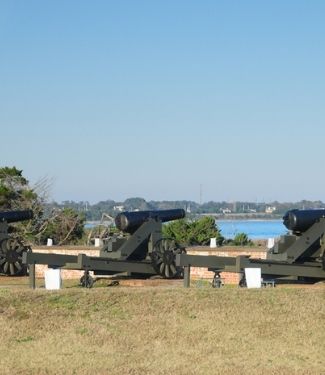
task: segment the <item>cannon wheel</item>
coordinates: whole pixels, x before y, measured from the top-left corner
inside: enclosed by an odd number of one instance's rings
[[[176,260],[176,255],[180,254],[185,252],[185,249],[180,247],[174,239],[163,238],[158,240],[154,246],[153,250],[151,254],[151,258],[153,266],[157,273],[163,277],[169,279],[174,278],[181,277],[183,270],[181,267],[177,267],[175,262]]]
[[[25,275],[28,268],[22,263],[22,257],[24,252],[31,251],[30,247],[26,246],[19,240],[15,238],[4,238],[0,243],[0,273],[2,273],[10,276]]]
[[[321,253],[320,258],[322,263],[322,267],[324,271],[325,269],[325,233],[321,238],[320,242],[321,248]]]
[[[246,288],[247,286],[247,284],[245,274],[241,273],[243,274],[240,274],[240,279],[238,285],[241,288]]]
[[[223,282],[219,272],[215,272],[212,282],[212,288],[221,288],[223,286]]]
[[[83,287],[88,288],[92,288],[94,284],[94,280],[92,276],[89,273],[89,271],[85,271],[83,276],[80,279],[80,285]]]

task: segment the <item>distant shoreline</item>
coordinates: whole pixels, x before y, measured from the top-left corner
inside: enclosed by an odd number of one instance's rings
[[[247,218],[241,217],[243,218],[216,218],[217,221],[248,221],[255,222],[253,221],[268,222],[275,222],[282,221],[282,218],[271,219],[259,218]]]
[[[284,215],[273,215],[256,213],[248,214],[246,213],[230,214],[206,213],[202,214],[198,214],[198,216],[209,216],[213,217],[217,220],[249,220],[253,221],[254,220],[273,221],[282,220],[283,216]]]

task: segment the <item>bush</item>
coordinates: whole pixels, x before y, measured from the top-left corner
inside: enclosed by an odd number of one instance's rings
[[[220,245],[223,243],[224,239],[216,225],[214,217],[203,217],[195,221],[191,221],[184,219],[178,220],[167,224],[163,226],[163,237],[175,239],[175,241],[181,244],[186,246],[197,245],[208,245],[210,241],[210,238],[217,238],[217,244]]]
[[[243,233],[238,233],[231,242],[232,245],[239,246],[249,246],[253,245],[253,242],[248,238],[247,234]]]

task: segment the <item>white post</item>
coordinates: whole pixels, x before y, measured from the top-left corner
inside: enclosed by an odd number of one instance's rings
[[[210,238],[210,248],[216,248],[217,247],[216,238]]]

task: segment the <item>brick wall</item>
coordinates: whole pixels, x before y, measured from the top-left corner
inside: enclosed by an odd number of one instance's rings
[[[265,259],[266,255],[265,247],[228,247],[228,246],[217,248],[212,248],[205,246],[200,247],[193,247],[187,248],[187,253],[191,255],[200,255],[202,256],[211,255],[229,257],[235,257],[241,255],[249,255],[253,258],[260,258]],[[91,256],[99,256],[99,248],[93,247],[55,247],[57,246],[49,247],[43,247],[32,248],[34,252],[47,253],[55,253],[71,255],[75,255],[82,253]],[[191,278],[196,279],[207,279],[212,280],[214,274],[213,272],[209,272],[207,268],[191,267]],[[61,270],[61,275],[63,279],[81,278],[83,271],[73,270]],[[238,284],[239,280],[239,275],[235,273],[221,273],[221,276],[227,284]],[[47,268],[47,265],[36,265],[36,277],[44,277],[44,272]]]
[[[228,247],[228,246],[217,248],[201,247],[197,247],[187,248],[187,253],[190,255],[199,255],[204,256],[211,255],[227,257],[235,257],[241,255],[248,255],[254,258],[259,258],[266,259],[266,252],[265,248],[259,247]],[[206,268],[196,267],[191,267],[191,279],[207,279],[212,280],[214,273],[210,271]],[[240,275],[236,273],[222,272],[221,276],[224,280],[226,284],[238,284]]]
[[[49,247],[46,246],[42,247],[34,247],[32,252],[45,253],[57,253],[63,255],[78,255],[80,252],[89,256],[99,256],[99,248],[95,247],[81,247],[69,246],[65,247],[53,246]],[[61,277],[64,279],[70,279],[79,278],[83,275],[83,271],[75,270],[69,270],[61,269]],[[40,265],[36,265],[36,277],[44,277],[44,270],[48,269],[47,265],[43,265],[39,264]]]

